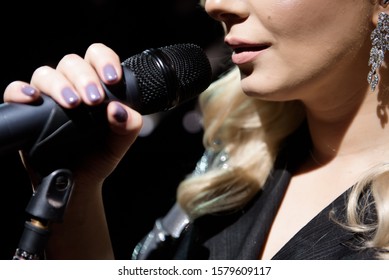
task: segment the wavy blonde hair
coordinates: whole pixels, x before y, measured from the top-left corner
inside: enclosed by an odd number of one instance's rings
[[[365,172],[355,186],[351,189],[346,209],[346,220],[341,225],[353,232],[360,234],[363,238],[360,248],[374,248],[378,249],[377,256],[382,259],[389,259],[389,171],[389,163],[380,163]]]

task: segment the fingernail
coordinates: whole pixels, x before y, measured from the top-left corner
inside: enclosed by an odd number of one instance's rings
[[[36,89],[29,85],[24,85],[21,90],[24,94],[28,96],[32,96],[37,92]]]
[[[121,123],[126,122],[128,118],[128,114],[126,110],[121,106],[118,104],[116,104],[116,108],[115,112],[113,116],[117,122]]]
[[[86,88],[86,93],[89,100],[94,103],[100,100],[101,96],[99,91],[96,85],[94,84],[89,84]]]
[[[79,97],[75,94],[71,88],[67,87],[61,91],[61,93],[64,99],[68,104],[72,105],[77,103],[79,99]]]
[[[108,81],[113,81],[117,80],[118,76],[116,71],[114,67],[111,65],[107,65],[103,68],[104,78]]]

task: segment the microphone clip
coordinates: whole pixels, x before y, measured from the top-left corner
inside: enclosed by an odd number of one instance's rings
[[[72,173],[66,169],[60,169],[53,172],[43,179],[41,183],[33,194],[26,208],[26,212],[31,215],[31,219],[25,222],[24,229],[14,256],[12,260],[34,260],[43,258],[44,253],[44,249],[48,240],[50,231],[49,227],[52,222],[62,222],[64,213],[74,185]]]

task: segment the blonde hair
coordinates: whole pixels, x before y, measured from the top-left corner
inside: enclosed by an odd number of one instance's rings
[[[203,143],[205,148],[216,153],[223,151],[229,156],[227,168],[214,168],[203,174],[190,176],[180,184],[177,194],[177,199],[184,210],[193,218],[210,213],[218,213],[226,211],[233,211],[242,207],[261,189],[272,167],[279,149],[280,143],[299,126],[304,117],[301,105],[297,102],[266,102],[247,97],[241,90],[239,68],[235,67],[211,85],[200,97],[200,105],[203,115],[204,134]],[[290,118],[291,114],[297,118]]]
[[[215,154],[229,155],[227,162],[224,166],[217,165],[201,174],[193,174],[187,177],[179,186],[177,193],[177,199],[182,208],[187,212],[191,219],[207,214],[218,213],[237,210],[245,206],[262,187],[272,168],[276,157],[284,140],[288,136],[300,126],[305,116],[303,108],[299,102],[273,102],[258,100],[247,96],[241,91],[239,70],[235,67],[223,77],[214,82],[200,97],[200,105],[203,115],[204,134],[203,141],[204,147]],[[346,221],[340,224],[351,231],[365,237],[361,244],[361,248],[380,248],[379,258],[389,259],[389,189],[388,185],[389,177],[389,164],[382,164],[366,172],[368,173],[350,190],[349,200],[346,206]],[[366,215],[376,215],[375,223],[366,222]]]
[[[363,238],[360,248],[378,248],[378,257],[382,259],[389,259],[389,175],[389,163],[381,163],[366,171],[356,185],[351,189],[348,202],[346,206],[346,221],[341,225],[353,232],[360,234]]]

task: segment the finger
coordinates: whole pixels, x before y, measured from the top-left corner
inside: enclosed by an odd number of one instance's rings
[[[121,79],[122,71],[119,57],[114,51],[103,44],[99,43],[91,45],[86,51],[84,59],[74,54],[65,56],[58,64],[57,69],[59,71],[70,81],[84,102],[90,105],[99,104],[104,98],[105,93],[101,83],[112,84],[117,82]]]
[[[119,135],[133,134],[138,135],[143,123],[142,116],[136,111],[118,102],[114,101],[109,103],[107,108],[108,116],[108,122],[110,123],[112,131]]]
[[[104,98],[104,91],[100,81],[100,78],[94,67],[90,63],[79,56],[75,54],[69,54],[62,58],[58,64],[56,69],[65,77],[81,98],[83,102],[89,105],[99,104]]]
[[[70,108],[74,107],[80,103],[81,99],[79,95],[75,89],[71,81],[68,80],[61,72],[56,70],[51,67],[47,66],[43,66],[36,69],[33,74],[31,79],[30,84],[41,91],[43,93],[51,97],[55,100],[62,106],[66,108]]]
[[[27,83],[22,81],[15,81],[11,83],[6,87],[6,88],[3,95],[4,102],[15,102],[26,103],[31,102],[39,98],[39,90],[38,90]]]
[[[107,84],[112,84],[120,80],[122,76],[122,71],[120,59],[118,55],[110,48],[103,44],[99,43],[94,44],[90,45],[85,54],[85,60],[93,66],[96,71],[99,75],[101,81]]]

